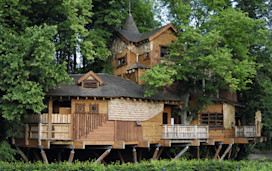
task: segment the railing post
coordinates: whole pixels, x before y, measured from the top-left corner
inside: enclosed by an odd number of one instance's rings
[[[38,145],[41,146],[41,142],[42,132],[42,125],[41,120],[38,125]]]
[[[243,137],[247,137],[246,134],[246,126],[244,126],[243,129],[243,135],[244,133]]]
[[[176,138],[179,138],[179,128],[180,130],[179,125],[177,125],[176,130],[177,128],[176,135],[177,133]]]
[[[198,133],[197,135],[198,132],[197,129],[197,125],[194,126],[195,132],[195,139],[199,138],[198,137]]]

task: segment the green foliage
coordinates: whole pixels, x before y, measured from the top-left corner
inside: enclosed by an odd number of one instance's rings
[[[16,155],[17,154],[17,150],[12,149],[8,142],[4,141],[0,141],[0,161],[15,161],[14,155]]]
[[[52,163],[48,165],[48,166],[39,162],[37,163],[32,163],[26,164],[22,162],[11,163],[5,162],[0,162],[0,169],[3,170],[99,170],[103,171],[128,170],[159,170],[157,171],[166,170],[181,170],[187,171],[196,170],[211,171],[215,171],[219,170],[226,171],[240,170],[244,171],[249,170],[259,170],[264,171],[272,169],[271,161],[266,160],[256,161],[223,161],[221,162],[209,160],[179,160],[175,161],[171,160],[161,160],[159,161],[146,161],[139,163],[134,164],[128,163],[120,165],[121,164],[111,164],[106,167],[101,164],[95,164],[92,162],[76,162],[72,164],[64,162],[65,163]]]

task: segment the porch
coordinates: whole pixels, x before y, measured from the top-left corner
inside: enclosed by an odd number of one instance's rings
[[[240,138],[254,137],[258,137],[257,127],[255,125],[253,126],[235,126],[235,137]]]

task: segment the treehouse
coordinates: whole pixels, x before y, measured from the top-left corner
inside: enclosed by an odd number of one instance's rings
[[[122,29],[116,31],[116,38],[112,45],[112,62],[114,75],[102,73],[95,73],[91,71],[85,74],[73,74],[69,76],[73,79],[73,84],[64,84],[47,92],[45,99],[46,109],[40,114],[34,114],[23,120],[25,124],[21,134],[13,139],[13,143],[18,147],[40,149],[44,161],[48,162],[44,149],[71,149],[69,159],[72,163],[76,149],[105,149],[103,153],[97,156],[96,162],[103,162],[105,157],[113,150],[117,150],[120,161],[125,162],[122,150],[131,149],[133,162],[140,161],[142,157],[141,149],[151,149],[152,153],[148,150],[146,152],[151,154],[153,159],[158,159],[163,152],[169,157],[173,157],[169,153],[171,147],[185,147],[173,159],[179,158],[190,147],[197,147],[197,158],[200,158],[200,147],[219,145],[213,156],[214,159],[218,158],[223,144],[228,144],[220,158],[223,159],[229,153],[233,144],[241,144],[253,142],[260,142],[265,139],[261,136],[261,112],[256,113],[255,125],[247,125],[235,116],[243,106],[238,103],[236,94],[221,90],[217,98],[212,99],[215,103],[198,112],[198,118],[194,120],[188,125],[181,125],[179,114],[182,108],[182,96],[174,90],[160,89],[157,94],[150,97],[144,97],[145,88],[140,85],[144,82],[140,79],[142,72],[166,59],[167,49],[167,44],[175,40],[176,29],[170,24],[146,33],[140,33],[130,13]],[[20,151],[25,160],[28,160],[26,155]]]

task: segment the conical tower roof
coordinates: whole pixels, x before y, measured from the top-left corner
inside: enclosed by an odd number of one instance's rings
[[[136,33],[140,33],[137,27],[131,14],[130,12],[128,16],[129,17],[127,17],[123,26],[122,29],[123,30],[130,32]]]

